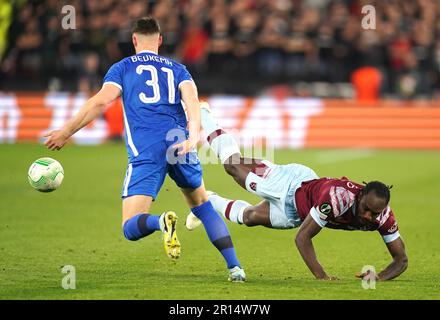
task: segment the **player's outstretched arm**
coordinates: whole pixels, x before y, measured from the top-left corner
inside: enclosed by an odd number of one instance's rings
[[[322,227],[317,224],[309,214],[303,222],[296,236],[295,241],[297,247],[304,261],[310,270],[317,279],[328,280],[337,280],[337,277],[328,276],[325,272],[323,268],[317,259],[313,245],[312,238],[321,231]]]
[[[408,265],[408,259],[406,254],[403,240],[400,237],[395,240],[391,242],[386,244],[389,251],[393,259],[393,261],[382,271],[378,275],[379,280],[390,280],[396,278],[406,270]]]
[[[200,120],[200,103],[198,98],[198,94],[196,85],[191,81],[184,81],[180,86],[181,95],[182,99],[185,104],[187,110],[189,137],[186,141],[180,143],[173,146],[174,149],[178,148],[179,150],[178,154],[183,155],[191,151],[197,144],[199,140],[200,128],[201,125]]]
[[[112,85],[104,85],[99,92],[88,100],[75,116],[71,119],[59,130],[55,130],[48,133],[43,137],[47,137],[45,144],[50,150],[60,150],[71,136],[82,128],[101,115],[107,105],[118,97],[121,93],[120,89]]]
[[[400,237],[395,240],[389,243],[387,243],[387,247],[390,253],[394,260],[382,271],[376,276],[376,280],[384,281],[393,279],[397,277],[401,274],[407,269],[408,263],[408,259],[405,252],[405,247],[402,239]],[[367,273],[360,274],[356,274],[356,277],[362,279],[370,274]]]

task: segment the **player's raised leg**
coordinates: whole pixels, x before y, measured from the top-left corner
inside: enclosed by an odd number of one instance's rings
[[[209,104],[206,102],[201,102],[201,124],[207,136],[207,140],[210,145],[211,149],[218,157],[223,165],[226,172],[233,177],[236,182],[246,190],[246,178],[249,172],[257,169],[263,161],[258,159],[244,158],[242,156],[238,145],[233,136],[221,128],[218,124],[217,120],[213,117]]]
[[[159,224],[159,215],[153,215],[148,213],[150,209],[153,198],[151,196],[139,195],[134,195],[129,197],[124,198],[122,202],[122,222],[124,235],[127,240],[136,241],[160,229]]]
[[[153,200],[157,195],[164,181],[166,174],[167,162],[155,162],[151,162],[129,163],[122,191],[122,197],[123,201],[122,208],[122,220],[124,236],[131,241],[136,241],[153,233],[160,230],[163,234],[164,247],[168,257],[174,260],[180,257],[180,244],[177,238],[177,234],[175,229],[176,225],[177,217],[175,213],[171,211],[166,212],[159,215],[150,213],[150,208]]]
[[[241,155],[239,147],[233,136],[222,129],[218,124],[217,120],[213,116],[209,104],[206,101],[200,102],[200,116],[201,124],[207,136],[207,140],[210,145],[210,147],[220,160],[222,164],[226,162],[229,158],[233,157],[234,159],[242,157]]]
[[[174,212],[170,211],[157,215],[149,213],[153,198],[151,196],[139,195],[134,195],[123,199],[123,216],[122,218],[123,232],[126,239],[132,241],[136,241],[160,230],[163,232],[164,247],[168,257],[174,260],[179,258],[180,254],[180,243],[177,237],[176,228],[177,216]]]

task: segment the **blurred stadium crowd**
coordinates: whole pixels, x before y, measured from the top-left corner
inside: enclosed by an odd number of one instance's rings
[[[109,66],[120,59],[133,53],[130,31],[132,21],[149,13],[160,20],[164,41],[160,53],[185,63],[196,80],[203,94],[222,93],[256,95],[269,88],[280,88],[288,94],[299,96],[343,97],[352,95],[350,88],[374,83],[382,97],[411,98],[436,98],[440,89],[440,1],[436,0],[184,0],[77,0],[15,1],[11,0],[1,3],[0,54],[1,59],[0,82],[2,90],[77,90],[91,92],[100,87],[102,78]],[[66,4],[74,6],[76,13],[76,30],[63,30],[61,7]],[[361,25],[363,15],[361,11],[364,5],[373,5],[376,10],[376,30],[364,30]]]

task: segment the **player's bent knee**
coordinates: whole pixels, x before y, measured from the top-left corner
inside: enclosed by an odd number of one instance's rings
[[[236,166],[233,164],[229,164],[225,163],[224,166],[225,171],[230,175],[233,177],[237,175],[238,174],[238,170]]]
[[[257,210],[251,207],[249,207],[245,209],[243,213],[243,223],[247,226],[255,226],[259,224],[256,222]]]

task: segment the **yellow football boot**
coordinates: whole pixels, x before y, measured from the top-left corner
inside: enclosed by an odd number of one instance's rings
[[[175,212],[169,211],[161,215],[164,217],[161,217],[163,228],[162,227],[163,235],[164,247],[168,257],[174,261],[180,257],[181,247],[180,243],[177,237],[176,229],[176,225],[178,218]]]

